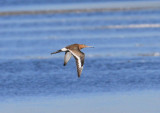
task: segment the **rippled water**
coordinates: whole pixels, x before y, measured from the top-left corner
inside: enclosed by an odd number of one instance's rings
[[[160,88],[160,82],[159,84],[160,79],[159,70],[160,62],[159,58],[128,58],[86,58],[85,66],[82,74],[80,79],[78,79],[75,65],[72,59],[66,67],[62,66],[63,62],[62,59],[56,58],[57,59],[23,60],[11,60],[3,62],[0,66],[1,70],[0,82],[1,90],[0,96],[14,96],[37,95],[58,95],[84,93],[108,92],[112,91],[116,92],[121,91],[149,89],[153,89]]]
[[[159,90],[160,86],[160,58],[159,60],[160,52],[160,21],[159,8],[146,9],[110,11],[104,11],[80,12],[52,13],[35,14],[5,15],[0,15],[0,92],[0,97],[23,96],[50,95],[59,95],[88,93],[105,92],[112,92],[136,90],[153,89]],[[80,79],[78,79],[74,59],[72,59],[65,68],[63,65],[63,53],[50,56],[50,53],[73,43],[81,43],[96,47],[93,49],[85,49],[81,51],[86,53],[85,65]]]

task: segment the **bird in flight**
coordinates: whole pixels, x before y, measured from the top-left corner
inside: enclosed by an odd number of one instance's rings
[[[73,54],[74,59],[75,57],[76,63],[78,76],[79,78],[83,69],[85,54],[79,50],[82,50],[80,49],[87,48],[87,47],[94,48],[92,46],[88,46],[83,44],[74,44],[67,46],[55,52],[54,52],[50,54],[55,54],[61,52],[65,52],[64,61],[64,67],[70,59]]]

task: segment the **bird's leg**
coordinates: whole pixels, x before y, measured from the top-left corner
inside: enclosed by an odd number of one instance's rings
[[[58,51],[51,53],[51,55],[54,54],[61,52],[62,52],[62,50],[58,50]]]

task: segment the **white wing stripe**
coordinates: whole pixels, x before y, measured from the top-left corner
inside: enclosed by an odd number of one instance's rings
[[[78,65],[80,69],[81,67],[81,61],[79,57],[73,52],[70,50],[69,50],[78,60]]]

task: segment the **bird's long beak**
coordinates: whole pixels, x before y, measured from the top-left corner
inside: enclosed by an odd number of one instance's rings
[[[85,46],[89,48],[95,48],[92,46]]]

